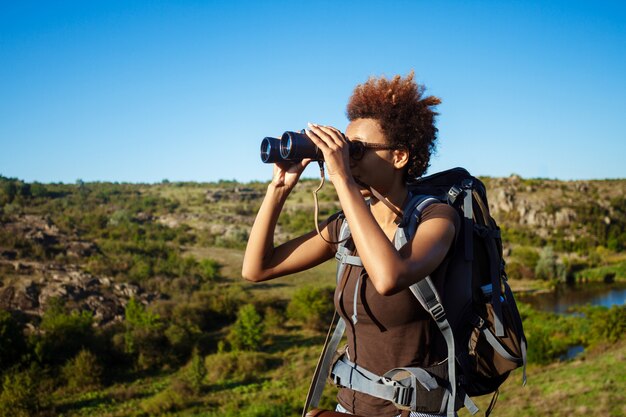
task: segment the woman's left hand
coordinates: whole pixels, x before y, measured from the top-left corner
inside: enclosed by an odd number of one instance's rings
[[[306,132],[309,137],[313,142],[322,152],[324,156],[324,161],[327,166],[329,178],[333,183],[338,180],[352,180],[352,175],[350,169],[349,144],[342,132],[335,128],[330,126],[324,126],[308,123],[309,128]]]

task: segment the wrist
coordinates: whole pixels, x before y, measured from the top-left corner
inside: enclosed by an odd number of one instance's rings
[[[333,181],[333,184],[337,190],[342,189],[359,188],[358,185],[352,176],[342,176],[334,178],[333,177],[332,183]]]
[[[269,183],[267,189],[266,196],[282,202],[286,200],[291,191],[291,188],[284,185],[279,186],[275,185],[273,181]]]

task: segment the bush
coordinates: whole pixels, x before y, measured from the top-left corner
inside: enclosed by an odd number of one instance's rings
[[[535,268],[535,274],[538,279],[547,280],[553,280],[557,278],[557,266],[556,259],[557,259],[552,247],[547,246],[542,249]]]
[[[218,353],[206,356],[204,362],[207,373],[206,379],[213,383],[220,383],[228,381],[234,381],[243,383],[248,382],[254,379],[261,373],[269,369],[271,362],[271,358],[268,354],[259,352],[225,352],[223,353]]]
[[[9,368],[13,365],[18,362],[21,356],[26,351],[26,344],[21,327],[9,312],[0,309],[0,370],[4,370]]]
[[[28,417],[33,415],[44,407],[44,394],[39,390],[38,378],[35,371],[23,371],[21,372],[10,372],[4,375],[2,386],[2,391],[0,394],[0,417]]]
[[[201,276],[206,280],[211,281],[218,277],[219,272],[221,267],[218,262],[211,259],[202,259],[199,263],[199,268]]]
[[[512,254],[518,262],[532,270],[534,270],[540,257],[536,250],[533,248],[522,246],[512,249]]]
[[[528,342],[528,347],[527,358],[529,363],[546,364],[557,360],[566,353],[569,347],[576,345],[582,344],[582,340],[580,336],[580,329],[582,324],[582,318],[570,315],[561,315],[553,313],[538,311],[525,304],[519,304],[524,327],[525,334]]]
[[[239,350],[254,351],[260,349],[265,337],[265,327],[260,316],[253,304],[247,304],[240,309],[237,316],[237,320],[232,327],[227,338],[230,344],[234,350]]]
[[[506,272],[508,277],[512,279],[533,279],[535,275],[533,269],[529,268],[528,266],[517,261],[511,261],[506,264]]]
[[[149,369],[157,367],[168,359],[166,354],[168,346],[167,339],[164,333],[164,327],[159,316],[146,310],[145,306],[133,298],[129,300],[125,312],[125,329],[124,342],[125,352],[135,357],[137,366],[141,369]]]
[[[162,415],[169,412],[175,411],[183,407],[187,399],[185,395],[177,390],[169,388],[157,394],[153,397],[143,401],[140,406],[143,411],[149,415]]]
[[[60,299],[51,299],[43,316],[40,327],[42,334],[34,337],[35,352],[40,361],[44,363],[57,364],[63,363],[77,354],[81,349],[90,347],[94,342],[94,334],[92,324],[92,313],[88,311],[74,311],[66,314],[63,303]]]
[[[602,306],[585,306],[577,308],[576,311],[582,314],[587,324],[585,327],[580,329],[581,337],[586,345],[592,346],[601,343],[615,343],[624,337],[626,333],[626,306],[620,305],[609,308]]]
[[[316,330],[323,330],[331,320],[334,309],[332,301],[334,291],[332,287],[321,288],[303,287],[295,293],[288,306],[287,311],[288,317],[302,323],[305,327]]]
[[[203,358],[195,348],[191,358],[186,366],[182,368],[180,372],[179,383],[187,386],[186,390],[198,396],[202,391],[207,373]]]
[[[70,390],[78,392],[99,388],[101,384],[102,368],[96,355],[88,350],[83,349],[73,358],[64,365],[62,369],[62,374]]]
[[[272,306],[268,306],[264,312],[264,320],[265,326],[267,330],[278,329],[282,328],[285,320],[284,312]]]

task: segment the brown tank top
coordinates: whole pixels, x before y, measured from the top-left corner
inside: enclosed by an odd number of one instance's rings
[[[334,306],[346,323],[347,351],[350,360],[379,375],[397,367],[424,367],[446,359],[447,353],[445,342],[438,329],[431,321],[430,316],[422,307],[408,288],[390,296],[379,295],[362,267],[348,266],[349,270],[335,292]],[[351,413],[366,416],[392,417],[398,415],[399,411],[390,401],[384,400],[345,388],[341,388],[338,395],[338,402]],[[455,210],[446,204],[432,204],[425,209],[422,215],[421,223],[434,218],[444,218],[450,220],[458,232],[460,220]],[[441,291],[448,261],[448,256],[431,276],[441,296],[445,296]],[[341,218],[333,218],[329,224],[329,232],[334,241],[339,240]],[[354,316],[356,307],[356,321]]]

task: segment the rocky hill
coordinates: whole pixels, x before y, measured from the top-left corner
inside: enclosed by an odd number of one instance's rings
[[[76,184],[29,184],[14,179],[0,178],[0,308],[18,312],[35,320],[40,317],[49,298],[61,298],[73,307],[92,311],[97,324],[106,324],[121,320],[126,303],[132,298],[148,303],[155,299],[167,298],[174,285],[196,285],[206,279],[201,261],[188,256],[194,247],[223,246],[243,249],[256,212],[262,200],[266,185],[262,183],[240,184],[233,182],[206,184],[191,183],[139,184],[80,183]],[[626,243],[626,180],[563,181],[521,178],[512,176],[507,178],[482,178],[488,190],[490,209],[503,230],[507,254],[515,261],[515,247],[525,247],[532,252],[549,245],[563,258],[575,258],[586,267],[597,265],[597,247],[604,248],[607,255],[623,254]],[[317,180],[304,180],[295,189],[281,216],[276,236],[279,242],[313,228],[313,201],[311,193],[318,185]],[[339,209],[335,193],[331,185],[327,185],[320,193],[320,219]]]

